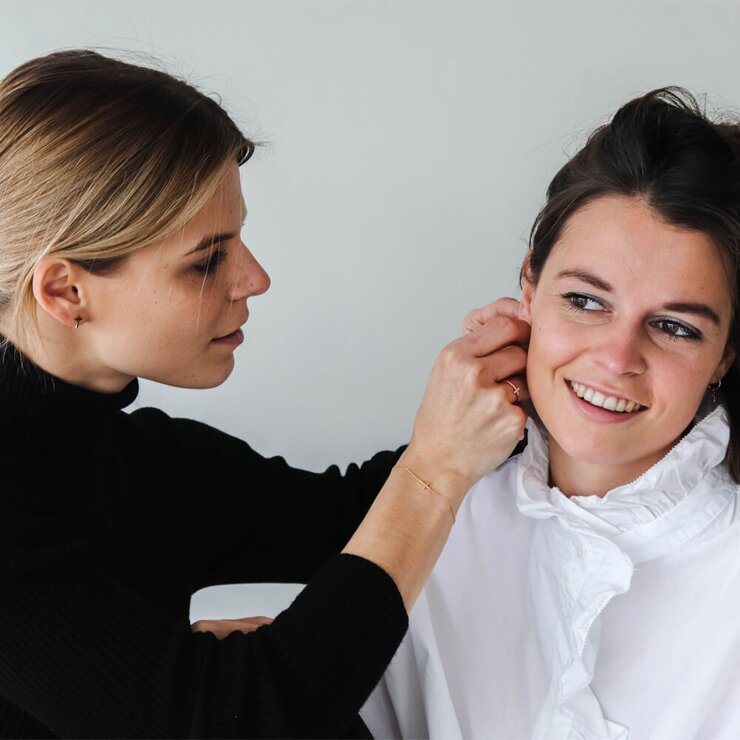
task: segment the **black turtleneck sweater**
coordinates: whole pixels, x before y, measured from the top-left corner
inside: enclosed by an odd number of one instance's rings
[[[398,589],[382,569],[359,557],[339,554],[385,479],[399,453],[381,453],[360,467],[351,465],[344,476],[335,466],[320,475],[290,468],[282,458],[264,459],[244,442],[197,421],[172,418],[153,408],[122,412],[137,396],[137,380],[115,395],[99,393],[66,384],[27,362],[22,370],[16,350],[0,351],[0,737],[130,738],[139,737],[350,737],[367,732],[357,714],[403,637],[408,621]],[[211,634],[191,633],[189,618],[190,594],[212,584],[267,581],[309,583],[293,604],[270,624],[250,634],[234,633],[220,642]]]

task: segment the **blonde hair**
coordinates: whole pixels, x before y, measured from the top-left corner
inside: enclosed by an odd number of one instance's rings
[[[23,63],[0,81],[0,313],[7,314],[15,337],[24,342],[36,327],[36,302],[32,291],[33,272],[40,259],[53,255],[65,257],[98,274],[112,274],[131,253],[174,232],[192,218],[215,192],[230,162],[244,163],[253,153],[255,144],[244,136],[219,104],[184,81],[162,71],[114,59],[86,49],[55,52]]]

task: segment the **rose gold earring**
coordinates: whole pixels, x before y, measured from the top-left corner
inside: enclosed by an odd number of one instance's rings
[[[77,329],[78,329],[81,322],[83,320],[81,316],[77,316],[74,320],[75,322],[74,328]]]

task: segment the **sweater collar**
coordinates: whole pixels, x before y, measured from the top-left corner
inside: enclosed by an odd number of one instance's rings
[[[118,393],[104,393],[76,386],[46,372],[21,353],[16,347],[6,342],[0,347],[0,436],[10,441],[13,446],[30,447],[36,449],[47,448],[74,438],[86,429],[113,415],[134,401],[138,393],[138,380],[134,379]]]
[[[534,421],[528,421],[528,445],[519,461],[517,503],[521,512],[527,516],[541,519],[556,517],[569,529],[600,535],[615,542],[636,562],[652,559],[693,537],[719,514],[730,501],[734,486],[723,463],[729,439],[729,429],[727,411],[720,405],[700,421],[657,463],[632,482],[613,489],[603,496],[566,496],[556,487],[548,486],[549,460],[546,432]]]

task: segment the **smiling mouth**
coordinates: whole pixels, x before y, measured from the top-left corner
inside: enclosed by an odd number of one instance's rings
[[[602,408],[606,410],[621,413],[634,413],[644,410],[646,407],[636,402],[621,397],[610,395],[605,395],[583,384],[572,381],[567,381],[569,385],[575,394],[584,401],[596,407]]]

